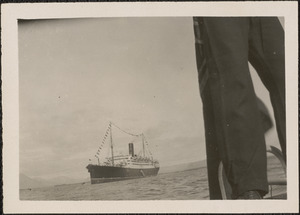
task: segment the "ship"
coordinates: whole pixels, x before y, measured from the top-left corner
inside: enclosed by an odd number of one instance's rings
[[[155,176],[158,174],[160,166],[158,160],[154,159],[151,152],[145,145],[146,142],[144,134],[133,134],[125,131],[111,122],[110,122],[107,130],[104,136],[102,143],[99,148],[95,156],[97,159],[98,163],[96,164],[91,163],[86,166],[90,175],[91,184],[95,184],[100,183],[116,181],[129,179],[142,178],[150,176]],[[142,151],[135,155],[134,142],[125,143],[129,145],[128,146],[128,153],[124,154],[120,154],[114,155],[114,149],[115,145],[113,141],[112,126],[116,128],[129,135],[140,138],[142,143]],[[101,151],[102,147],[107,142],[106,140],[109,136],[110,142],[110,146],[109,146],[111,154],[109,157],[105,157],[103,161],[100,163]]]

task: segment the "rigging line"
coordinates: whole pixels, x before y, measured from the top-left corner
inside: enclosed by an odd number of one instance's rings
[[[136,136],[137,137],[141,135],[141,134],[136,135],[138,134],[133,134],[126,131],[122,129],[113,123],[111,121],[112,126],[113,125],[120,130],[125,133],[132,136]]]
[[[96,154],[99,155],[100,151],[101,153],[102,147],[103,147],[105,142],[106,142],[108,132],[110,131],[111,127],[110,123],[109,126],[108,126],[104,136],[101,143],[102,143],[98,148],[98,150]]]

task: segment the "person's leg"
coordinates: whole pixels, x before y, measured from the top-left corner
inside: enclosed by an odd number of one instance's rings
[[[249,59],[261,78],[264,84],[269,91],[275,117],[278,136],[285,161],[286,159],[286,129],[285,106],[285,73],[284,40],[284,31],[277,17],[264,17],[262,18],[251,18],[250,38]]]
[[[248,64],[248,48],[249,18],[203,18],[203,24],[201,28],[204,34],[204,54],[207,60],[209,78],[206,86],[208,94],[203,90],[204,94],[202,97],[203,103],[207,102],[206,97],[210,97],[212,113],[209,115],[214,117],[206,120],[213,120],[215,133],[216,135],[215,140],[218,146],[217,148],[225,168],[228,180],[232,187],[234,198],[250,190],[259,190],[263,196],[268,190],[266,167],[266,153],[264,135],[262,127],[257,103],[250,75]],[[204,103],[204,109],[210,108]],[[204,110],[204,114],[210,112]],[[206,129],[207,134],[207,123],[205,123]]]
[[[218,135],[216,127],[217,125],[214,112],[213,107],[214,107],[210,90],[210,84],[211,80],[209,81],[208,73],[207,68],[206,59],[204,55],[203,42],[203,31],[200,27],[199,22],[203,23],[201,18],[194,17],[193,20],[194,25],[195,43],[196,58],[198,73],[199,86],[203,107],[203,114],[205,130],[206,155],[207,159],[206,158],[207,165],[208,179],[209,195],[210,199],[222,199],[218,178],[218,167],[221,161],[221,158],[219,154],[218,142],[223,140],[222,136]]]
[[[210,91],[209,82],[208,82],[206,87],[203,89],[202,94],[203,112],[205,131],[206,150],[207,164],[208,177],[209,193],[210,199],[222,199],[222,197],[218,177],[218,168],[221,161],[221,158],[219,154],[219,149],[218,144],[220,140],[223,137],[216,132],[220,129],[215,128],[217,126],[214,112],[213,107],[214,107]]]

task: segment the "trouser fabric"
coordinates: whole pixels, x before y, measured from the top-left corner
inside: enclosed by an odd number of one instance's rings
[[[285,76],[284,53],[284,34],[283,29],[276,17],[194,17],[194,27],[196,42],[196,54],[200,92],[202,100],[205,131],[207,160],[210,199],[221,199],[220,191],[217,174],[219,162],[223,162],[227,178],[232,188],[233,199],[249,190],[257,190],[263,195],[268,192],[266,150],[263,124],[261,120],[259,108],[250,74],[248,62],[252,64],[269,92],[274,112],[277,131],[283,154],[286,160],[285,137]]]

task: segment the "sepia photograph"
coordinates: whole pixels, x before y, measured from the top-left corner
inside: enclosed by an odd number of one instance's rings
[[[297,31],[293,21],[297,12],[291,9],[295,3],[271,2],[276,6],[285,6],[287,10],[271,10],[262,15],[260,4],[237,4],[241,8],[247,8],[250,12],[240,12],[237,7],[230,13],[226,3],[213,3],[222,12],[216,13],[211,4],[184,4],[185,12],[176,14],[177,4],[107,4],[103,3],[10,5],[2,8],[3,24],[13,23],[12,28],[4,27],[1,33],[4,42],[10,37],[12,42],[2,43],[4,68],[3,85],[4,142],[3,151],[4,207],[10,212],[233,212],[289,212],[298,210],[298,191],[297,101]],[[12,8],[20,12],[13,15],[8,15]],[[16,203],[20,205],[16,210],[11,206]],[[253,14],[253,6],[259,11]],[[216,209],[216,203],[221,207]]]
[[[199,95],[195,58],[193,28],[191,17],[187,18],[170,17],[166,18],[152,17],[125,18],[112,18],[33,20],[19,20],[18,25],[19,52],[20,138],[20,200],[34,199],[57,200],[131,200],[166,199],[205,199],[208,195],[204,170],[193,170],[200,167],[205,157],[205,146],[200,144],[205,135],[201,124],[201,103]],[[120,179],[133,179],[124,181]]]

